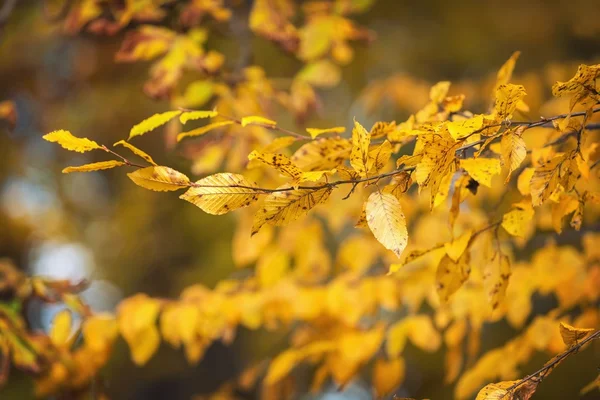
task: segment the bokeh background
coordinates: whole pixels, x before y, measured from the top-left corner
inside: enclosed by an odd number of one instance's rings
[[[124,138],[132,125],[154,113],[167,110],[169,104],[150,100],[141,92],[148,65],[114,63],[114,55],[123,39],[121,34],[106,38],[83,34],[74,37],[62,35],[56,23],[45,19],[39,1],[21,0],[0,35],[0,100],[14,100],[19,115],[15,130],[0,122],[0,258],[10,258],[27,273],[73,279],[87,278],[93,282],[83,295],[95,310],[113,310],[120,299],[138,292],[164,297],[177,296],[184,287],[199,281],[210,287],[223,278],[237,275],[230,254],[235,219],[229,216],[212,217],[173,196],[151,192],[133,185],[122,171],[64,175],[59,172],[66,166],[98,161],[94,156],[67,152],[41,139],[43,134],[59,128],[109,144]],[[350,126],[353,116],[367,124],[378,119],[402,119],[426,102],[429,86],[442,79],[457,82],[453,90],[475,100],[492,81],[496,70],[516,49],[522,51],[514,79],[528,88],[528,103],[543,115],[548,88],[554,80],[572,75],[578,63],[600,62],[600,2],[596,0],[411,1],[378,0],[370,10],[356,19],[378,35],[369,46],[357,45],[354,62],[344,69],[342,82],[335,88],[322,92],[323,110],[308,121],[308,126]],[[252,362],[285,347],[285,337],[258,332],[242,332],[231,347],[214,345],[197,367],[189,367],[180,353],[163,347],[146,368],[136,368],[130,360],[124,343],[120,343],[105,374],[109,393],[116,399],[188,399],[197,394],[209,393]],[[218,49],[233,61],[242,48],[273,77],[291,77],[301,65],[269,42],[233,27],[246,17],[242,11],[226,28],[213,32],[207,47]],[[413,398],[451,399],[452,387],[443,385],[443,353],[425,354],[409,348],[407,355],[410,368],[402,393]],[[598,346],[569,360],[540,387],[535,398],[556,398],[554,393],[575,393],[596,375],[600,354]],[[167,149],[159,133],[140,139],[140,145],[158,161],[189,172],[189,163],[177,149]],[[32,397],[31,380],[14,373],[8,386],[0,391],[0,399],[27,399]],[[320,399],[369,399],[367,387],[358,380],[340,394],[331,387]],[[503,343],[515,332],[503,326],[484,331],[483,348],[490,349]],[[32,325],[45,330],[57,308],[32,306]],[[545,361],[547,355],[538,355],[523,370],[534,371]],[[292,117],[282,115],[280,120],[295,128]],[[544,299],[539,300],[540,311],[548,309]],[[558,242],[571,240],[563,235]]]

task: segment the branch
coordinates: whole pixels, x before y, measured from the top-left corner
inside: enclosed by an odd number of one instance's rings
[[[579,351],[587,343],[596,339],[600,338],[600,329],[590,336],[556,356],[547,363],[541,368],[535,372],[518,381],[507,389],[507,394],[529,381],[535,381],[536,384],[542,381],[551,371],[555,367],[570,355]]]

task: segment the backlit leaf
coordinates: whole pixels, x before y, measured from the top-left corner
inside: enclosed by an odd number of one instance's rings
[[[313,139],[322,134],[329,133],[335,133],[339,134],[345,132],[345,127],[334,127],[332,128],[319,129],[315,128],[307,128],[306,130],[310,135]]]
[[[375,362],[373,368],[373,373],[372,382],[375,392],[377,398],[382,398],[386,395],[391,393],[396,388],[401,385],[404,380],[406,369],[405,363],[403,358],[397,358],[389,361],[381,358],[378,358]]]
[[[156,191],[172,191],[191,186],[190,184],[189,178],[180,172],[164,166],[154,166],[137,170],[131,173],[127,174],[132,181],[143,188]]]
[[[352,148],[350,156],[350,163],[354,170],[364,177],[367,173],[369,169],[371,159],[369,155],[370,134],[361,124],[354,120],[354,128],[352,132]]]
[[[63,309],[56,314],[53,321],[49,336],[53,344],[58,347],[63,347],[68,345],[68,340],[71,335],[72,329],[72,315],[71,311],[67,309]]]
[[[194,129],[190,131],[184,132],[177,135],[177,140],[178,142],[187,137],[191,137],[200,136],[205,134],[213,130],[221,127],[231,125],[235,122],[228,120],[226,121],[222,121],[211,123],[201,127]]]
[[[483,115],[478,115],[473,118],[455,121],[449,122],[447,126],[448,130],[452,137],[456,140],[464,139],[475,132],[481,129],[483,125]]]
[[[502,223],[502,227],[510,234],[514,236],[520,237],[524,237],[526,233],[530,226],[531,221],[534,215],[534,210],[530,208],[523,208],[519,207],[515,208],[503,215]]]
[[[477,158],[471,159],[460,159],[460,166],[476,181],[484,186],[491,187],[493,177],[501,173],[501,167],[500,160],[489,158]]]
[[[72,135],[69,131],[63,130],[58,130],[49,133],[43,136],[43,140],[44,139],[48,141],[57,143],[67,150],[83,153],[91,150],[103,148],[95,142],[86,138],[79,138]]]
[[[190,189],[179,197],[197,206],[207,213],[215,215],[220,215],[239,208],[248,206],[257,201],[260,191],[256,190],[256,184],[248,180],[243,175],[228,173],[217,173],[195,182]]]
[[[399,258],[407,244],[408,235],[405,217],[398,199],[392,193],[383,193],[378,190],[370,195],[367,201],[366,209],[366,217],[368,226],[377,240],[386,248],[393,251]]]
[[[504,120],[512,118],[512,114],[517,108],[519,101],[521,101],[526,94],[524,87],[521,85],[507,84],[503,84],[497,87],[494,109],[496,117],[500,120]]]
[[[576,328],[561,321],[560,326],[560,333],[562,338],[564,342],[567,347],[571,347],[577,344],[591,334],[595,330],[592,328]]]
[[[261,125],[273,127],[277,124],[276,122],[266,118],[259,116],[248,116],[241,119],[241,124],[244,128],[245,127],[249,125]]]
[[[453,261],[447,254],[442,258],[438,266],[436,274],[436,286],[438,294],[442,303],[447,303],[451,295],[455,293],[463,284],[468,278],[470,273],[469,258],[469,253],[465,252],[457,262]]]
[[[140,136],[161,126],[165,124],[177,116],[181,114],[181,111],[175,110],[177,111],[170,111],[162,113],[156,114],[142,121],[134,126],[130,131],[128,140],[136,136]]]
[[[514,131],[508,131],[503,135],[501,140],[502,158],[503,163],[510,169],[507,177],[505,183],[509,182],[512,172],[518,168],[527,155],[527,151],[525,143],[521,136],[524,127],[521,127]]]
[[[181,113],[179,119],[182,124],[186,124],[188,121],[208,118],[212,118],[217,116],[218,114],[217,112],[213,110],[214,111],[189,111]]]
[[[123,146],[132,151],[132,152],[145,160],[149,163],[156,166],[157,165],[151,157],[151,156],[146,153],[140,149],[127,142],[123,140],[121,140],[117,142],[112,146],[117,146],[119,145]]]
[[[300,147],[293,155],[291,159],[298,167],[305,171],[329,170],[337,167],[349,158],[352,146],[348,139],[338,138],[322,138],[307,143]]]
[[[110,161],[105,161],[87,164],[79,166],[73,166],[67,167],[62,170],[62,173],[83,172],[88,172],[102,170],[110,169],[116,167],[127,165],[121,161],[112,160],[108,160]]]

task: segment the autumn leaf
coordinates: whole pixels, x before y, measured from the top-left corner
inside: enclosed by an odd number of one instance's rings
[[[70,310],[65,309],[58,312],[54,318],[50,332],[49,336],[53,344],[58,347],[64,347],[69,345],[69,339],[72,333],[72,314]]]
[[[234,124],[233,121],[228,120],[226,121],[222,121],[211,123],[201,127],[194,129],[190,131],[184,132],[177,135],[177,141],[179,142],[183,139],[189,137],[194,137],[203,135],[215,129],[226,126]]]
[[[509,258],[506,255],[496,252],[485,268],[484,281],[484,285],[486,289],[489,301],[494,311],[504,300],[511,273],[511,267]]]
[[[561,336],[564,342],[567,347],[571,347],[577,344],[591,334],[595,330],[592,328],[576,328],[568,324],[561,322],[559,327]]]
[[[264,224],[279,226],[285,226],[305,215],[315,206],[326,201],[329,197],[332,191],[332,187],[327,186],[317,189],[294,189],[287,187],[277,188],[282,191],[273,192],[266,197],[259,211],[255,215],[252,230],[252,235],[256,234]]]
[[[144,294],[139,294],[126,299],[119,304],[117,311],[117,318],[119,330],[129,346],[133,361],[138,365],[143,365],[149,360],[159,347],[160,341],[160,337],[156,322],[160,309],[160,305],[158,301],[149,297]]]
[[[142,158],[149,163],[156,166],[157,165],[152,158],[152,157],[140,149],[127,142],[123,140],[121,140],[113,144],[113,146],[117,146],[120,145],[127,148],[135,154]]]
[[[190,111],[182,112],[179,118],[181,124],[185,124],[189,121],[194,120],[210,118],[216,117],[218,115],[217,111],[212,110],[214,111]]]
[[[453,261],[447,254],[442,258],[437,268],[436,277],[436,286],[438,294],[442,303],[447,303],[451,295],[455,293],[463,284],[468,278],[470,273],[469,258],[469,253],[465,252],[457,262]]]
[[[504,229],[510,234],[514,236],[521,237],[525,237],[525,235],[530,226],[531,221],[534,215],[534,209],[526,207],[515,207],[510,211],[503,215],[501,224]]]
[[[258,116],[249,116],[241,118],[241,123],[242,127],[245,127],[249,125],[259,125],[264,126],[275,127],[277,123],[276,122],[266,118]]]
[[[377,240],[386,248],[393,251],[399,258],[407,244],[408,235],[405,217],[398,199],[392,193],[383,193],[378,190],[370,195],[366,204],[366,217],[368,226]]]
[[[515,51],[511,56],[502,66],[499,70],[497,74],[496,81],[496,89],[501,85],[509,83],[512,77],[513,72],[517,61],[520,55],[520,51]]]
[[[87,318],[83,323],[82,330],[84,341],[86,346],[97,352],[102,352],[107,350],[112,344],[116,338],[118,333],[118,327],[116,319],[113,315],[100,313]]]
[[[506,84],[501,84],[496,90],[496,98],[494,108],[495,115],[498,120],[504,120],[512,118],[512,114],[517,108],[519,101],[521,101],[526,94],[524,87],[522,85]]]
[[[262,153],[256,150],[248,155],[248,160],[257,160],[261,162],[266,165],[270,166],[276,169],[283,175],[285,175],[299,181],[302,177],[302,170],[298,167],[286,156],[282,154],[274,154]]]
[[[43,136],[43,140],[44,139],[48,141],[57,143],[67,150],[83,153],[91,150],[98,149],[102,149],[102,147],[95,142],[86,138],[79,138],[72,135],[69,131],[63,130],[58,130],[49,133]]]
[[[268,370],[265,380],[265,384],[272,384],[280,380],[288,374],[296,365],[302,361],[302,358],[298,351],[291,349],[283,352],[278,355],[271,363]]]
[[[364,177],[370,168],[371,160],[369,153],[370,138],[370,134],[361,124],[354,120],[354,128],[352,132],[352,148],[350,156],[350,164],[354,170]]]
[[[450,122],[447,124],[447,128],[453,139],[459,141],[457,140],[463,139],[471,135],[475,132],[480,130],[483,125],[483,115],[478,115],[471,118]]]
[[[376,398],[382,398],[390,393],[401,384],[404,380],[406,369],[404,359],[398,358],[389,361],[381,358],[379,358],[374,362],[372,381],[375,392]]]
[[[134,171],[126,175],[136,184],[146,189],[157,191],[172,191],[191,186],[190,184],[189,178],[180,172],[164,166],[153,166]]]
[[[557,156],[546,162],[541,164],[540,166],[536,167],[530,181],[530,190],[533,207],[538,206],[545,202],[552,194],[556,189],[559,183],[560,178],[559,173],[559,167],[564,160],[564,156]]]
[[[62,173],[83,172],[87,172],[110,169],[121,166],[126,165],[125,162],[113,160],[108,160],[110,161],[105,161],[87,164],[79,166],[73,166],[67,167],[62,170]]]
[[[493,177],[501,173],[501,167],[500,160],[488,158],[472,158],[468,159],[460,159],[460,166],[475,180],[480,184],[489,187],[491,187]]]
[[[468,230],[459,237],[451,242],[443,244],[447,254],[455,263],[459,260],[467,248],[471,239],[473,232],[472,230]]]
[[[215,215],[221,215],[242,207],[247,207],[257,200],[261,191],[257,190],[256,184],[247,180],[243,175],[228,173],[219,173],[204,178],[194,183],[190,189],[179,197],[197,206],[207,213]]]
[[[177,110],[175,111],[170,111],[162,113],[156,114],[142,121],[134,126],[130,131],[128,140],[131,140],[133,137],[142,135],[155,129],[165,124],[182,113]]]
[[[509,172],[506,178],[505,183],[509,182],[512,172],[518,168],[527,155],[527,151],[525,143],[521,136],[521,135],[525,127],[520,127],[514,131],[510,130],[503,134],[501,141],[502,157],[503,164],[509,167]]]
[[[392,147],[391,143],[386,139],[381,145],[369,151],[369,157],[372,162],[372,170],[378,172],[386,166],[391,156],[392,152]]]
[[[315,139],[317,136],[328,133],[335,133],[339,134],[345,132],[345,127],[335,127],[331,128],[320,129],[314,128],[307,128],[306,131],[310,134],[311,138]]]
[[[302,146],[292,155],[291,160],[300,168],[305,171],[329,170],[337,167],[350,157],[352,145],[347,139],[339,138],[322,138],[307,143]]]

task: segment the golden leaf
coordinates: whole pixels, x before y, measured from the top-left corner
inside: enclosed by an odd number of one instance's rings
[[[392,147],[391,143],[386,139],[381,145],[369,151],[369,157],[372,162],[372,166],[371,169],[378,172],[386,166],[391,156],[392,152]]]
[[[79,138],[72,135],[69,131],[63,130],[58,130],[49,133],[43,136],[43,140],[44,139],[48,141],[57,143],[67,150],[83,153],[91,150],[98,149],[102,149],[102,147],[95,142],[86,138]]]
[[[256,184],[247,180],[244,176],[238,174],[226,173],[219,173],[206,177],[193,183],[191,188],[181,195],[180,198],[194,204],[207,213],[215,215],[222,215],[239,208],[246,207],[258,200],[258,195],[263,192],[257,190]]]
[[[242,127],[245,127],[249,125],[259,125],[264,126],[275,127],[277,123],[276,122],[266,118],[259,116],[249,116],[241,118],[241,123]]]
[[[502,66],[499,70],[497,74],[496,83],[496,88],[503,84],[508,84],[512,77],[516,62],[520,55],[520,51],[515,51],[511,56]]]
[[[302,361],[302,356],[297,350],[291,349],[283,352],[278,355],[271,363],[267,372],[265,379],[265,384],[273,384],[277,382],[289,374],[289,373],[296,365]]]
[[[473,158],[469,159],[460,159],[460,166],[475,180],[484,186],[491,187],[493,175],[498,175],[501,171],[501,167],[500,160],[488,158]]]
[[[87,164],[79,166],[73,166],[67,167],[62,170],[62,173],[83,172],[88,172],[109,169],[120,166],[127,165],[123,162],[114,160],[108,160],[110,161],[105,161]]]
[[[404,381],[406,368],[405,363],[403,358],[394,359],[389,361],[381,358],[378,358],[375,362],[373,368],[372,384],[377,398],[381,398],[390,393]]]
[[[69,345],[69,337],[71,336],[72,328],[72,315],[71,311],[67,309],[63,309],[56,314],[53,321],[49,336],[53,344],[58,347],[64,347]]]
[[[543,163],[535,169],[530,181],[530,191],[532,198],[532,202],[533,206],[538,206],[545,202],[552,194],[556,189],[559,183],[560,176],[559,175],[559,167],[564,160],[564,156],[556,156],[549,161],[544,163]]]
[[[536,168],[525,168],[518,177],[517,182],[517,187],[520,193],[524,196],[530,195],[530,183]]]
[[[193,137],[203,135],[213,130],[221,127],[231,125],[235,123],[232,121],[228,120],[226,121],[222,121],[211,123],[201,127],[194,129],[190,131],[184,132],[177,135],[177,140],[178,142],[187,137]]]
[[[256,266],[256,276],[262,288],[271,287],[287,275],[290,269],[290,257],[285,250],[278,246],[273,246],[266,249]]]
[[[350,142],[346,139],[340,138],[322,138],[305,144],[298,149],[293,155],[291,159],[298,167],[305,171],[327,170],[336,168],[346,160],[348,159],[352,146]]]
[[[306,130],[310,135],[313,139],[322,134],[329,133],[344,133],[345,131],[345,127],[335,127],[331,128],[320,129],[312,128],[307,128]]]
[[[160,305],[158,301],[149,297],[144,294],[137,294],[121,302],[117,309],[119,329],[124,339],[129,345],[133,361],[138,365],[143,365],[149,360],[159,347],[160,341],[160,336],[156,324],[156,320],[160,309]]]
[[[370,167],[371,159],[369,153],[370,137],[370,133],[359,123],[355,119],[354,124],[354,128],[352,132],[352,148],[350,156],[350,164],[356,172],[358,172],[361,176],[365,177]]]
[[[478,115],[471,118],[467,119],[449,122],[447,125],[447,128],[451,136],[457,141],[465,138],[471,135],[475,132],[480,130],[483,125],[483,115]]]
[[[366,213],[367,223],[375,238],[386,248],[393,251],[399,258],[407,244],[408,235],[405,217],[398,199],[392,193],[383,193],[378,190],[370,195],[366,204]]]
[[[469,252],[465,252],[457,262],[454,262],[447,254],[442,258],[438,266],[436,274],[436,286],[438,294],[442,303],[447,303],[451,295],[455,293],[463,284],[468,278],[470,273],[469,260]]]
[[[526,94],[524,87],[521,85],[507,84],[503,84],[497,87],[494,108],[495,115],[498,120],[504,120],[512,118],[512,114],[517,108],[517,106]]]
[[[584,339],[595,330],[592,328],[576,328],[561,321],[560,326],[560,333],[564,343],[567,347],[571,347],[578,344],[582,340]]]
[[[284,226],[296,220],[300,217],[307,214],[307,212],[318,204],[323,203],[328,199],[332,191],[331,187],[327,186],[319,189],[294,189],[287,187],[283,187],[278,189],[289,189],[289,190],[274,192],[265,197],[264,202],[259,210],[255,215],[252,230],[253,236],[265,224],[280,226]]]
[[[82,331],[85,345],[94,351],[99,352],[105,352],[112,344],[116,338],[118,333],[118,326],[115,317],[109,314],[99,313],[88,318],[83,322]]]
[[[117,142],[112,146],[116,146],[120,145],[125,147],[131,151],[135,154],[139,156],[149,163],[156,166],[157,165],[151,157],[151,156],[135,146],[123,140],[121,140]]]
[[[188,121],[215,117],[219,114],[217,112],[213,110],[214,111],[190,111],[181,113],[179,119],[182,124],[186,124]]]
[[[486,273],[484,275],[484,283],[492,309],[496,309],[501,304],[505,297],[511,273],[510,259],[499,252],[496,252],[485,269]]]
[[[501,141],[501,154],[503,163],[508,166],[509,172],[506,178],[505,183],[509,182],[512,172],[517,169],[525,158],[527,154],[526,144],[525,143],[521,136],[522,131],[524,130],[524,126],[523,126],[514,131],[508,131],[503,134]]]
[[[159,127],[165,124],[177,116],[181,114],[181,111],[170,111],[162,113],[155,114],[148,118],[135,125],[130,131],[128,140],[132,139],[133,137],[142,135]]]
[[[534,210],[531,208],[523,208],[519,207],[515,208],[503,215],[501,226],[510,234],[514,236],[521,237],[525,237],[526,232],[530,227],[530,223],[534,215]]]
[[[506,381],[504,382],[488,384],[477,394],[476,400],[516,400],[513,395],[510,391],[509,393],[507,389],[511,387],[520,381]],[[527,400],[526,398],[521,400]]]
[[[282,175],[286,175],[294,179],[299,181],[302,177],[302,170],[298,167],[286,156],[282,154],[262,153],[256,150],[248,155],[248,159],[252,160],[256,159],[264,164],[272,167],[278,170]]]
[[[188,177],[181,173],[168,167],[162,166],[153,166],[134,171],[134,172],[127,174],[132,181],[143,188],[156,191],[172,191],[191,186]]]
[[[455,262],[457,262],[463,254],[467,248],[471,239],[473,232],[472,230],[468,230],[458,238],[453,240],[452,242],[446,243],[444,245],[447,255]]]

